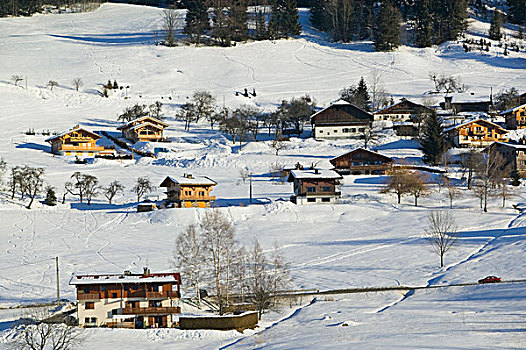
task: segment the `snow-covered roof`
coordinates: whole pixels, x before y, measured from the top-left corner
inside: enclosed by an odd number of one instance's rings
[[[524,105],[521,105],[511,108],[500,113],[499,115],[504,115],[509,113],[514,112],[519,109],[524,108],[526,108],[526,104],[522,104]]]
[[[102,137],[101,136],[93,132],[83,128],[77,125],[78,126],[76,126],[69,130],[56,135],[50,137],[45,140],[47,142],[48,142],[57,138],[59,138],[69,134],[73,132],[83,131],[87,133],[92,135],[94,139],[99,139]]]
[[[152,120],[154,123],[162,125],[166,127],[168,126],[168,124],[157,119],[153,117],[149,116],[144,116],[130,121],[123,125],[118,127],[119,130],[128,128],[134,124],[135,123],[139,123],[147,119]]]
[[[505,142],[494,142],[495,144],[499,144],[508,147],[513,148],[519,150],[526,150],[526,145],[524,144],[507,143]]]
[[[340,106],[351,105],[350,103],[342,99],[339,99],[330,104],[330,105],[315,113],[310,117],[311,119],[322,112],[333,106]]]
[[[450,93],[443,96],[446,97],[452,97],[452,103],[468,103],[489,102],[490,100],[490,96],[488,95],[472,93]]]
[[[290,176],[299,179],[342,179],[343,177],[334,170],[322,169],[311,169],[309,170],[293,170],[290,172]]]
[[[449,127],[445,129],[444,128],[444,132],[448,132],[452,130],[460,128],[467,125],[475,122],[479,122],[486,123],[492,125],[496,128],[503,131],[507,132],[507,130],[496,124],[487,120],[479,118],[475,119],[473,119],[457,125]]]
[[[196,176],[189,175],[180,177],[167,176],[163,181],[159,187],[167,187],[168,184],[166,184],[167,180],[168,180],[176,184],[183,185],[192,185],[213,186],[218,184],[208,177],[204,176]]]
[[[120,274],[105,274],[83,275],[73,275],[70,280],[69,285],[82,285],[105,284],[140,283],[177,283],[180,277],[179,273],[152,273],[147,275],[141,274],[133,274],[124,273]]]
[[[152,126],[153,128],[160,129],[164,129],[157,124],[156,124],[149,122],[143,122],[145,123],[141,123],[134,125],[136,126],[131,127],[132,130],[135,130],[141,128],[145,126]]]

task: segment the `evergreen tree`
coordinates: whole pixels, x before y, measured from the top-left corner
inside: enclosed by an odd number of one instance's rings
[[[376,18],[374,30],[374,45],[377,51],[391,51],[396,49],[400,44],[400,29],[401,15],[399,10],[393,6],[393,5],[390,1],[386,1],[382,6]]]
[[[440,164],[444,153],[446,152],[449,146],[442,126],[442,121],[435,112],[425,118],[423,129],[423,134],[421,142],[421,147],[424,154],[423,159],[425,163],[429,163],[435,165]]]
[[[502,16],[499,11],[495,11],[490,25],[489,33],[489,37],[490,39],[499,41],[501,39],[502,35],[501,31],[502,21]]]
[[[269,38],[269,35],[267,27],[266,18],[266,13],[264,9],[258,9],[256,10],[255,19],[255,25],[256,29],[255,38],[258,40],[265,40]]]
[[[201,36],[206,33],[209,28],[208,16],[207,12],[208,8],[206,1],[196,0],[184,0],[184,5],[187,10],[185,21],[185,25],[184,32],[191,36],[191,40],[197,44],[201,44]]]
[[[247,39],[248,35],[248,24],[247,26],[248,18],[247,10],[248,4],[248,0],[232,0],[232,3],[230,7],[230,15],[229,13],[231,36],[234,41],[243,41]]]
[[[509,9],[509,13],[510,21],[514,23],[526,25],[526,1],[522,0],[506,0]]]
[[[347,88],[340,91],[340,98],[366,111],[371,112],[371,102],[370,97],[367,86],[363,77],[362,77],[359,82],[358,86],[351,86]]]
[[[49,206],[54,206],[57,204],[57,200],[54,188],[52,186],[48,186],[46,189],[46,197],[44,203]]]
[[[216,39],[217,39],[222,46],[230,46],[231,42],[231,29],[228,22],[230,21],[228,15],[227,4],[227,0],[213,0],[212,3],[213,8],[212,13],[212,17],[213,27],[211,31],[211,35]]]
[[[430,47],[433,43],[433,20],[432,15],[430,11],[430,0],[416,0],[415,7],[416,37],[415,42],[416,46],[421,47]]]
[[[515,170],[513,170],[510,175],[512,182],[511,184],[514,186],[519,186],[521,182],[522,178],[519,171]]]
[[[298,22],[299,18],[296,0],[272,0],[270,24],[269,25],[270,35],[272,38],[289,37],[299,35],[301,32],[301,26]]]

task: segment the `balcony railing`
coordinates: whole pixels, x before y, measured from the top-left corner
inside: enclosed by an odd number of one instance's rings
[[[100,146],[86,147],[88,146],[76,146],[68,144],[64,144],[60,146],[60,150],[67,151],[100,151],[104,150],[104,147]]]
[[[329,196],[327,197],[334,196],[341,196],[341,192],[339,191],[335,191],[337,192],[303,192],[295,195],[298,197],[307,196],[307,197],[312,196]]]
[[[175,297],[179,297],[179,295],[177,291],[165,291],[163,292],[146,292],[145,295],[146,298],[162,298]]]
[[[123,308],[122,310],[122,314],[125,315],[150,315],[171,314],[181,313],[180,307],[137,307],[133,308],[129,307],[131,308]]]
[[[79,301],[80,300],[96,300],[101,299],[100,294],[98,293],[80,293],[77,296]]]
[[[214,201],[216,200],[216,196],[209,196],[203,195],[205,196],[193,195],[185,196],[187,195],[181,195],[180,200],[193,201],[191,200],[200,201],[206,201],[211,200],[209,201]]]

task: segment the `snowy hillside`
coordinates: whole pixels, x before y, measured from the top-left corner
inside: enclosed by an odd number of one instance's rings
[[[489,213],[482,213],[472,193],[466,191],[452,212],[463,235],[457,247],[446,255],[446,268],[440,269],[423,236],[428,210],[449,207],[444,193],[435,192],[415,208],[408,197],[399,206],[394,196],[378,193],[385,177],[349,176],[344,179],[342,205],[297,206],[289,202],[292,184],[272,182],[268,172],[273,163],[330,166],[328,160],[362,144],[358,141],[321,142],[293,137],[278,157],[267,140],[233,145],[229,138],[203,122],[184,132],[183,123],[173,118],[178,108],[197,89],[211,90],[220,105],[234,106],[248,104],[270,111],[283,99],[309,94],[323,107],[337,98],[339,91],[378,70],[384,88],[395,97],[420,98],[433,87],[429,73],[454,75],[468,85],[477,97],[512,87],[526,91],[526,54],[513,52],[504,57],[496,47],[489,52],[464,52],[461,42],[425,49],[403,47],[393,53],[377,53],[370,42],[342,44],[325,41],[323,35],[309,27],[307,9],[300,10],[304,33],[297,39],[246,43],[229,48],[181,46],[173,48],[158,46],[161,9],[140,6],[105,4],[93,13],[53,15],[0,19],[0,139],[0,155],[9,164],[46,167],[45,181],[56,187],[60,197],[71,174],[77,170],[97,176],[104,186],[118,178],[127,188],[115,206],[98,197],[89,208],[70,196],[65,203],[50,208],[38,202],[30,211],[4,193],[0,197],[0,306],[7,307],[53,300],[55,293],[55,255],[60,257],[62,297],[74,300],[75,294],[67,282],[72,273],[139,271],[145,265],[156,271],[169,270],[176,235],[204,214],[202,209],[176,209],[137,214],[131,188],[138,176],[148,176],[156,186],[168,175],[196,174],[211,176],[218,184],[214,191],[217,207],[235,223],[236,239],[249,246],[257,237],[264,249],[271,249],[275,241],[292,266],[295,288],[318,289],[408,285],[419,286],[472,282],[492,273],[506,280],[526,279],[526,219],[510,206],[525,201],[524,190],[503,209],[498,198],[491,200]],[[230,348],[305,348],[324,339],[320,347],[333,349],[356,348],[525,348],[526,333],[520,324],[526,316],[525,283],[488,286],[454,287],[421,291],[405,297],[398,292],[349,295],[302,300],[301,305],[265,316],[261,328],[244,332],[189,332],[167,329],[141,331],[90,329],[87,348],[112,349],[123,347],[146,349],[170,348],[184,343],[184,348],[217,348],[231,344]],[[116,132],[117,116],[129,105],[162,101],[169,126],[164,133],[173,142],[157,145],[172,150],[161,157],[119,162],[98,160],[88,165],[75,164],[71,159],[52,156],[42,131],[62,132],[78,124],[94,131]],[[415,142],[399,140],[388,132],[378,140],[378,150],[387,155],[420,163],[422,154]],[[11,310],[0,310],[0,349],[12,340],[11,325],[17,314]],[[117,92],[106,99],[100,96],[101,87],[109,78],[131,88]],[[254,174],[254,205],[248,205],[249,184],[241,182],[239,170],[248,167]],[[468,35],[480,39],[490,24],[472,21]],[[233,94],[244,89],[256,89],[257,97],[247,98]],[[81,77],[85,85],[78,92],[73,88],[72,79]],[[14,86],[10,76],[19,75],[28,79]],[[50,79],[60,84],[52,90],[45,85]],[[152,145],[136,144],[137,148],[152,149]],[[164,198],[162,188],[152,195]],[[23,134],[31,127],[38,135]]]

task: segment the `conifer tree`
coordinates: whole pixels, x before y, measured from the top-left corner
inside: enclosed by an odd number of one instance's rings
[[[430,0],[416,0],[415,7],[416,34],[415,44],[419,47],[430,47],[433,43],[433,20],[432,15],[430,11]]]
[[[400,12],[390,1],[386,1],[382,6],[376,18],[374,30],[374,45],[377,51],[391,51],[396,49],[400,44],[400,28],[401,16]]]
[[[436,113],[433,113],[424,120],[423,134],[421,142],[421,147],[424,154],[423,159],[425,163],[436,165],[441,163],[442,157],[448,148],[448,144],[442,125],[442,120],[438,117]]]
[[[247,39],[248,35],[248,25],[247,27],[248,16],[247,12],[248,0],[233,0],[230,7],[229,20],[232,39],[235,41],[243,41]]]
[[[272,38],[289,37],[299,35],[301,32],[301,26],[298,22],[299,18],[296,0],[272,0],[270,24],[269,25],[270,34]]]
[[[509,13],[510,21],[514,23],[525,25],[526,25],[526,1],[522,0],[506,0],[509,9]]]
[[[501,30],[502,22],[502,16],[499,11],[495,11],[490,25],[489,33],[489,37],[490,39],[499,41],[501,39],[502,35]]]
[[[199,0],[184,0],[184,5],[187,10],[185,21],[185,25],[184,32],[191,36],[191,41],[199,45],[201,42],[201,37],[209,28],[208,15],[207,13],[208,7],[205,1]]]
[[[367,86],[363,77],[362,77],[359,82],[358,86],[351,86],[340,91],[340,98],[366,111],[371,111],[371,102],[370,97]]]

